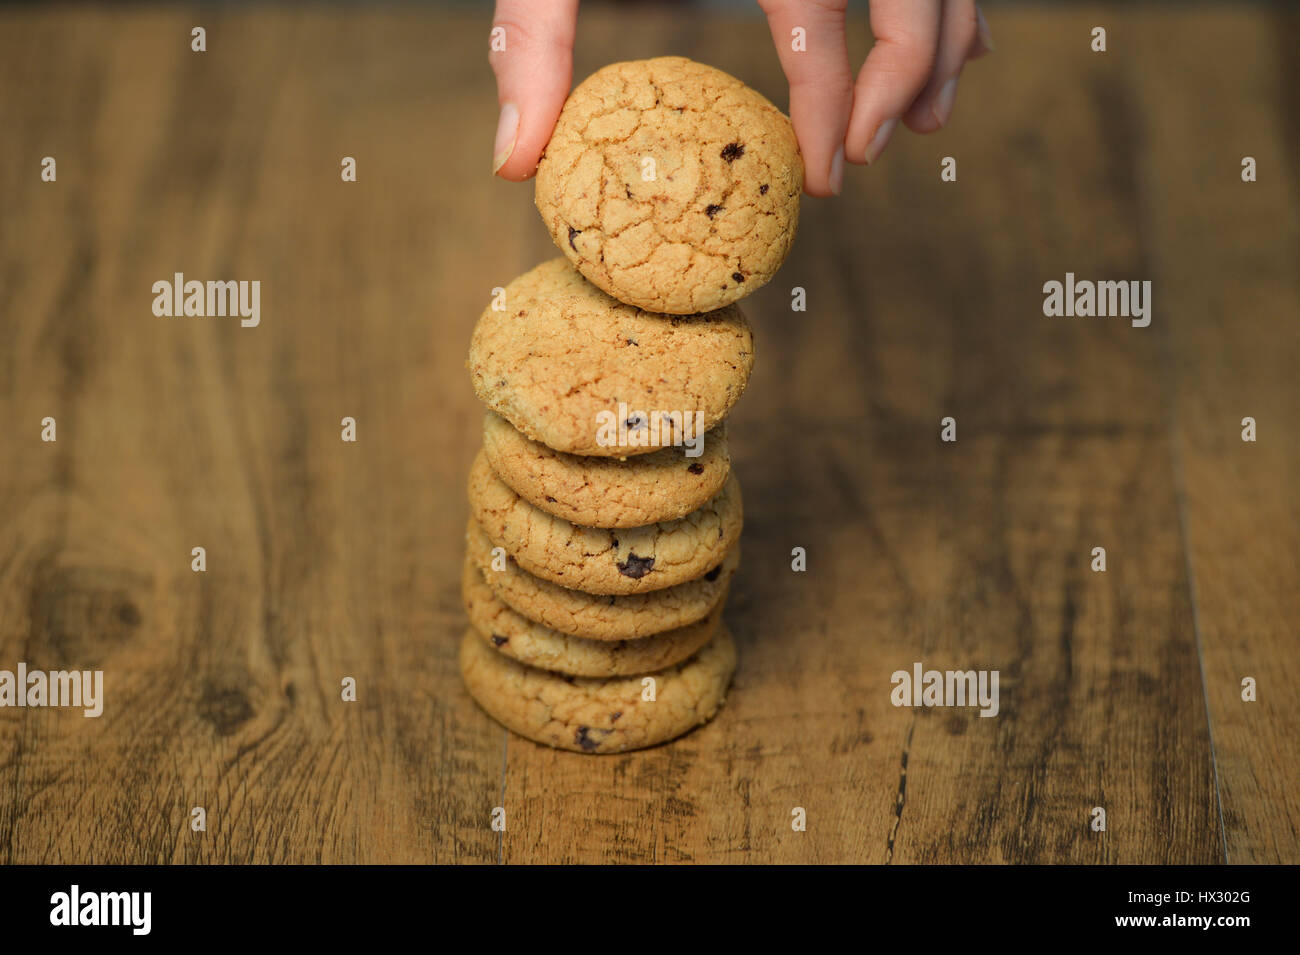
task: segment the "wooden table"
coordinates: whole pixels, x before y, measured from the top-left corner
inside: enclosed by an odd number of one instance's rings
[[[778,279],[744,303],[756,329],[758,366],[730,430],[747,503],[744,561],[727,614],[742,656],[728,704],[715,723],[665,748],[606,759],[556,752],[509,735],[474,707],[456,674],[466,477],[482,421],[463,363],[472,326],[494,289],[554,252],[524,187],[488,176],[496,97],[486,61],[488,12],[431,8],[0,9],[0,667],[102,669],[107,701],[99,720],[65,709],[0,708],[0,860],[7,862],[1300,862],[1298,716],[1300,263],[1300,17],[1274,8],[1123,8],[990,10],[998,52],[967,70],[951,127],[935,137],[900,135],[874,170],[851,169],[844,198],[806,201],[798,243]],[[731,71],[784,105],[786,94],[762,20],[591,7],[580,23],[578,77],[611,60],[680,52]],[[1044,317],[1042,284],[1066,275],[1153,281],[1153,322]],[[928,668],[999,670],[1001,713],[892,706],[890,674],[920,661]],[[261,281],[261,320],[154,317],[151,284],[174,276]],[[1090,51],[1089,30],[1108,27],[1108,53]],[[207,53],[189,49],[194,24],[207,27]],[[358,182],[341,182],[343,156],[357,158]],[[942,157],[957,158],[958,181],[940,181]],[[1241,181],[1242,156],[1256,157],[1258,182]],[[956,418],[958,441],[940,442],[942,417]],[[807,572],[791,572],[791,548],[807,549]],[[42,157],[57,159],[57,181],[40,181]],[[790,311],[793,287],[807,290],[807,312]],[[854,24],[853,56],[868,48],[864,24]],[[1240,440],[1244,416],[1257,420],[1258,441]],[[340,440],[345,415],[357,421],[357,442]],[[1257,680],[1258,701],[1242,702],[1244,677]]]

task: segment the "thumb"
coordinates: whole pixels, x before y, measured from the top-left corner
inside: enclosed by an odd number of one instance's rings
[[[572,74],[572,52],[579,0],[497,0],[489,59],[497,80],[500,112],[493,152],[493,174],[518,182],[533,176],[569,90]]]

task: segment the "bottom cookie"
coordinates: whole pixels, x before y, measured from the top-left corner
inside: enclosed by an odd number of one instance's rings
[[[712,640],[692,658],[654,674],[603,679],[568,677],[529,667],[494,651],[472,628],[464,636],[460,650],[460,668],[465,685],[476,702],[496,720],[521,736],[555,747],[585,753],[615,753],[652,746],[675,738],[712,718],[721,706],[737,662],[734,644],[726,625],[720,622]],[[646,679],[653,679],[654,700],[642,698],[650,689]]]

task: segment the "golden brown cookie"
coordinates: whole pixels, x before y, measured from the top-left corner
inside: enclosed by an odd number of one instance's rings
[[[467,548],[470,557],[481,570],[493,591],[503,602],[522,615],[559,632],[594,640],[612,640],[637,639],[681,627],[703,618],[724,599],[730,580],[739,564],[739,545],[728,553],[721,564],[696,581],[649,593],[620,596],[597,596],[565,588],[527,573],[512,559],[503,555],[498,565],[501,569],[494,568],[493,544],[472,518],[467,527]]]
[[[484,426],[484,450],[491,468],[504,483],[530,503],[544,511],[579,525],[604,528],[641,526],[680,518],[703,505],[721,489],[731,468],[724,422],[703,436],[699,455],[689,456],[680,449],[669,448],[628,459],[581,457],[556,451],[523,435],[497,414],[488,411]]]
[[[649,310],[674,314],[706,312],[733,302],[766,283],[785,260],[796,232],[803,179],[802,161],[791,123],[772,103],[728,74],[679,56],[607,65],[584,81],[569,96],[536,172],[535,202],[556,244],[591,282],[621,301]]]
[[[599,595],[624,595],[664,589],[696,579],[718,565],[740,537],[743,521],[743,507],[737,478],[731,473],[721,491],[702,506],[679,520],[628,528],[607,529],[583,527],[542,511],[518,495],[493,472],[481,450],[471,469],[468,485],[470,513],[494,544],[500,546],[528,572],[565,587]]]
[[[688,660],[650,675],[597,679],[565,676],[526,666],[495,651],[471,629],[463,637],[459,657],[462,676],[469,693],[492,717],[521,736],[552,746],[583,753],[614,753],[647,747],[673,739],[712,718],[723,704],[736,662],[735,646],[725,624],[720,624],[711,642]],[[647,688],[653,686],[654,700],[645,699]]]
[[[678,663],[695,653],[710,639],[720,619],[725,600],[720,600],[704,618],[683,627],[639,639],[613,641],[591,640],[560,633],[520,615],[495,596],[477,565],[467,558],[463,572],[462,595],[471,624],[480,636],[499,652],[529,666],[573,676],[604,677],[650,673]]]
[[[745,389],[753,363],[752,331],[738,307],[732,306],[704,315],[664,316],[621,304],[585,281],[564,259],[551,260],[520,276],[504,288],[504,311],[489,305],[478,320],[472,336],[468,365],[478,398],[528,437],[561,452],[604,457],[630,457],[691,441],[721,422]]]

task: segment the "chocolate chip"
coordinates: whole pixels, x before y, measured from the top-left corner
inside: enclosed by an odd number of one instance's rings
[[[711,204],[705,207],[705,214],[711,219],[723,208],[720,204]]]
[[[634,415],[625,421],[625,426],[630,429],[639,429],[645,427],[649,423],[638,415]]]
[[[729,163],[733,162],[744,154],[744,146],[739,143],[730,143],[722,149],[720,156]]]
[[[639,343],[633,339],[629,338],[625,340],[626,344],[632,346],[638,346],[639,348]]]
[[[697,474],[702,474],[704,470],[703,464],[696,462],[689,465],[688,470],[690,473]]]
[[[507,643],[510,638],[499,636],[494,634],[490,637],[495,647],[499,647]]]
[[[633,195],[631,191],[630,187],[625,186],[626,197],[630,200],[633,199]]]
[[[584,750],[590,752],[599,748],[600,742],[594,739],[590,735],[591,731],[589,727],[584,726],[580,726],[575,733],[575,742]]]
[[[568,229],[568,241],[572,249],[577,252],[576,246],[573,241],[576,236],[581,234],[581,230],[578,230],[570,226]]]
[[[557,500],[553,497],[548,495],[544,497],[546,501],[551,503],[555,503],[556,501]]]
[[[733,280],[739,283],[744,283],[745,277],[742,273],[738,272],[734,272],[732,275]]]
[[[651,571],[656,560],[652,557],[642,557],[629,553],[627,560],[616,565],[620,573],[632,579],[640,579]]]
[[[717,580],[721,571],[721,565],[719,565],[704,575],[704,579],[711,582]]]
[[[759,190],[761,195],[766,195],[769,189],[769,184],[762,184]]]
[[[622,716],[622,711],[615,711],[611,716],[611,723],[616,721]]]

